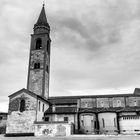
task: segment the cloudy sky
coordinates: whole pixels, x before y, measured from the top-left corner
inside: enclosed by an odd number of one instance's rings
[[[88,95],[103,94],[132,93],[135,87],[140,87],[140,0],[64,0],[45,0],[46,5],[45,5],[48,21],[51,27],[51,37],[52,41],[51,58],[51,68],[50,91],[50,96],[79,95]],[[32,33],[32,29],[40,13],[42,6],[42,0],[0,0],[0,68],[0,111],[7,111],[8,105],[8,96],[22,88],[26,88],[30,41],[30,34]]]

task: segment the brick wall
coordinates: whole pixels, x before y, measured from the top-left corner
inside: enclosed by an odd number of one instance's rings
[[[42,86],[43,82],[42,84],[43,80],[43,70],[30,70],[29,86],[29,90],[41,96],[42,92]]]
[[[34,131],[34,122],[36,119],[36,110],[37,100],[36,98],[29,95],[25,93],[22,93],[10,99],[9,108],[9,112],[8,116],[7,123],[6,133],[33,133]],[[23,98],[25,101],[25,111],[21,112],[20,111],[20,102]]]
[[[78,108],[97,108],[95,107],[99,108],[106,107],[104,108],[115,107],[123,107],[130,106],[128,107],[140,106],[140,97],[110,97],[108,98],[83,98],[78,100],[77,103],[78,101],[77,105],[78,103]]]
[[[107,98],[97,98],[97,106],[98,108],[105,107],[109,107],[109,99]]]
[[[126,101],[127,106],[131,106],[129,107],[136,106],[140,106],[140,97],[128,97],[127,96]]]
[[[96,107],[96,99],[88,98],[83,98],[85,99],[81,99],[80,106],[82,108],[91,108]]]

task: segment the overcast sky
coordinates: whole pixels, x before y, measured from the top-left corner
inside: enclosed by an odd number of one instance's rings
[[[134,87],[140,87],[140,0],[46,0],[45,3],[46,13],[48,21],[51,27],[51,37],[52,41],[51,48],[51,61],[50,96],[79,95],[86,95],[128,93],[133,93]],[[0,111],[7,111],[8,105],[8,96],[22,88],[26,88],[30,42],[30,36],[33,26],[36,22],[40,13],[42,6],[42,0],[0,0],[0,76]]]

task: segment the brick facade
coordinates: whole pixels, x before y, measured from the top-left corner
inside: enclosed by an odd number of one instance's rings
[[[37,102],[37,98],[30,95],[25,92],[21,92],[20,94],[19,92],[19,95],[10,98],[9,106],[8,117],[7,124],[6,133],[34,133],[34,122],[36,119],[36,114]],[[21,112],[20,111],[20,101],[24,99],[25,101],[25,111]]]

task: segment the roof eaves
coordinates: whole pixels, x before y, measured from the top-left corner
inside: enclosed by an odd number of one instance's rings
[[[37,95],[37,97],[50,104],[53,104],[45,98],[41,97],[42,96]]]
[[[38,96],[34,93],[24,88],[22,88],[22,89],[8,96],[10,98],[11,98],[21,93],[22,92],[24,92],[34,97],[36,97]]]
[[[136,94],[128,93],[130,94],[112,94],[108,95],[110,94],[106,95],[88,95],[74,96],[58,96],[50,97],[49,100],[60,99],[75,99],[88,98],[107,98],[111,97],[109,98],[113,97],[111,98],[116,97],[131,97],[129,96],[133,97],[140,96],[140,95]]]

